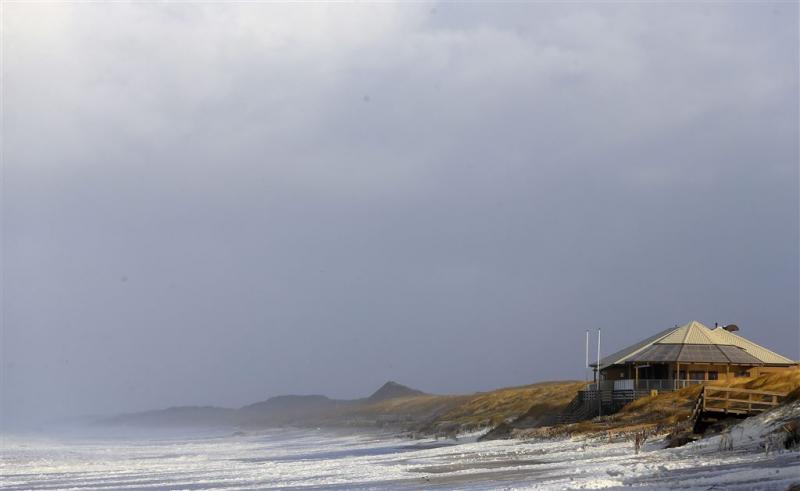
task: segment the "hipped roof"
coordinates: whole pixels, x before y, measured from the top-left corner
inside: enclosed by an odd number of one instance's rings
[[[697,321],[692,321],[682,326],[668,329],[642,341],[601,359],[600,364],[601,369],[618,364],[652,362],[656,363],[679,362],[713,363],[751,365],[792,365],[797,363],[720,327],[712,330]]]

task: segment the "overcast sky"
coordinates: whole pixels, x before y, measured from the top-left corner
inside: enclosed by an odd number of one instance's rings
[[[261,4],[3,4],[3,249],[2,404],[4,425],[86,413],[107,413],[192,404],[236,406],[284,393],[322,393],[335,397],[363,397],[390,378],[429,392],[467,392],[553,379],[584,378],[584,330],[603,328],[604,354],[685,321],[738,323],[744,336],[798,359],[798,8],[796,3],[556,4],[271,5]]]

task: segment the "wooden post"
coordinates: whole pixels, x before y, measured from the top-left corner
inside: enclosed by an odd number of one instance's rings
[[[675,382],[674,386],[675,385],[674,389],[676,390],[679,388],[678,385],[680,378],[680,363],[678,362],[676,363]]]

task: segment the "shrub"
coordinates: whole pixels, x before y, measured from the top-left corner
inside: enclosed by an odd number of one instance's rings
[[[800,422],[795,420],[785,424],[782,428],[786,433],[783,444],[785,449],[792,449],[800,446]]]

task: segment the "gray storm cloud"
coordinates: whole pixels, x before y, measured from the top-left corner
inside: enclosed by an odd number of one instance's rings
[[[583,330],[602,328],[608,350],[689,319],[738,323],[750,339],[798,359],[798,13],[796,4],[657,4],[403,5],[23,4],[3,5],[3,256],[2,407],[6,426],[56,417],[190,404],[240,405],[281,393],[321,393],[341,397],[362,396],[390,378],[432,392],[463,392],[550,379],[583,378]]]

